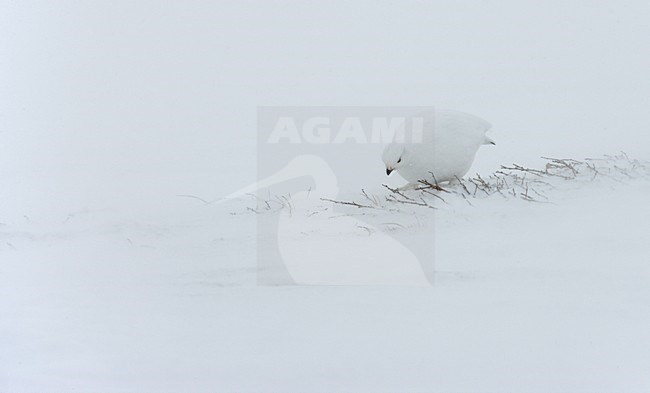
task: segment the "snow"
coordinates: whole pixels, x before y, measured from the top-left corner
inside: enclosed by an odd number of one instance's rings
[[[175,225],[138,224],[98,213],[74,218],[50,231],[37,232],[44,225],[29,222],[3,229],[3,256],[1,289],[3,391],[214,391],[319,391],[325,387],[331,391],[428,391],[432,386],[442,391],[480,390],[485,391],[640,391],[647,384],[650,292],[647,285],[648,231],[642,231],[650,217],[646,204],[650,183],[646,180],[624,185],[587,184],[565,193],[551,205],[494,197],[436,212],[436,281],[432,287],[382,287],[256,286],[253,224],[255,213],[227,214],[228,210],[244,211],[243,206],[215,209],[201,205],[185,209],[185,220]]]
[[[286,209],[255,213],[257,202],[248,197],[207,205],[184,194],[214,200],[255,181],[257,105],[439,105],[476,114],[492,123],[496,147],[479,151],[473,171],[487,178],[504,164],[543,168],[543,156],[582,159],[625,151],[633,159],[650,160],[648,55],[649,5],[636,0],[615,5],[586,2],[457,2],[343,3],[189,2],[166,4],[151,2],[31,2],[9,5],[0,15],[0,163],[0,392],[342,392],[505,392],[643,392],[650,386],[650,245],[650,178],[642,170],[629,177],[604,164],[615,175],[552,180],[552,187],[538,186],[550,200],[478,195],[468,203],[456,193],[435,209],[397,204],[404,213],[427,210],[435,225],[425,231],[407,225],[390,233],[395,237],[432,236],[436,273],[431,286],[259,286],[257,246],[274,238],[255,231],[261,217],[288,214]],[[376,167],[355,189],[343,183],[337,199],[361,201],[361,187],[381,198],[392,194],[380,184],[403,185],[401,179],[386,178],[378,153]],[[366,221],[412,223],[400,212],[372,208]],[[331,214],[365,211],[318,201]],[[344,227],[332,226],[310,234],[316,240]],[[362,227],[346,228],[346,235],[371,237]]]

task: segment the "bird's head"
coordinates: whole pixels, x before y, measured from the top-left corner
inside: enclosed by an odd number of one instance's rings
[[[383,161],[386,167],[386,174],[389,175],[393,171],[398,169],[404,165],[407,159],[405,149],[403,144],[391,143],[385,147],[382,157]]]

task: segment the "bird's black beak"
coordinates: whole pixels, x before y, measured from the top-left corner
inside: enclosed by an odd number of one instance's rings
[[[386,174],[389,175],[390,175],[393,170],[394,169],[391,169],[387,168],[386,170]]]

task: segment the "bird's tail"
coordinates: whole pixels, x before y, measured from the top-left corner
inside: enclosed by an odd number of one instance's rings
[[[487,136],[485,136],[485,140],[483,144],[486,145],[496,145],[496,142]]]

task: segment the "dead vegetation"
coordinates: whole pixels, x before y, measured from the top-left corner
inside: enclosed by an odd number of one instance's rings
[[[477,174],[472,177],[467,177],[442,184],[438,183],[433,173],[430,179],[420,180],[421,187],[413,191],[403,191],[383,185],[390,192],[384,196],[370,195],[362,190],[364,202],[327,200],[331,203],[371,209],[385,209],[401,205],[418,206],[436,210],[441,203],[448,204],[459,199],[472,206],[472,200],[493,197],[509,199],[518,199],[534,203],[551,203],[552,199],[549,193],[570,181],[585,181],[592,182],[600,179],[621,182],[632,179],[650,177],[650,167],[648,163],[633,159],[623,152],[617,155],[606,155],[601,158],[587,158],[583,160],[564,158],[541,157],[545,162],[542,168],[530,168],[515,164],[502,166],[498,171],[486,177]]]
[[[541,157],[544,161],[542,168],[530,168],[518,164],[504,165],[498,170],[487,176],[475,175],[440,184],[432,172],[430,178],[421,180],[419,187],[414,190],[404,191],[384,184],[385,193],[369,193],[363,189],[357,197],[351,196],[347,198],[337,199],[322,197],[316,198],[312,195],[312,200],[319,200],[325,203],[309,207],[306,215],[313,216],[329,211],[333,205],[344,209],[350,214],[382,210],[392,212],[413,212],[423,208],[433,210],[449,205],[460,203],[472,206],[479,200],[489,198],[502,198],[508,200],[521,200],[532,203],[553,203],[553,192],[562,187],[602,181],[610,181],[622,183],[636,179],[650,179],[650,163],[630,158],[627,154],[622,153],[615,155],[606,155],[600,158],[586,158],[582,160],[563,158]],[[256,208],[248,207],[247,210],[258,214],[283,210],[293,215],[296,210],[291,194],[283,195],[273,195],[267,190],[268,196],[263,197],[253,194],[246,194],[257,201]],[[194,198],[206,204],[214,203],[192,195],[179,195],[185,197]],[[312,190],[308,189],[308,199]]]

